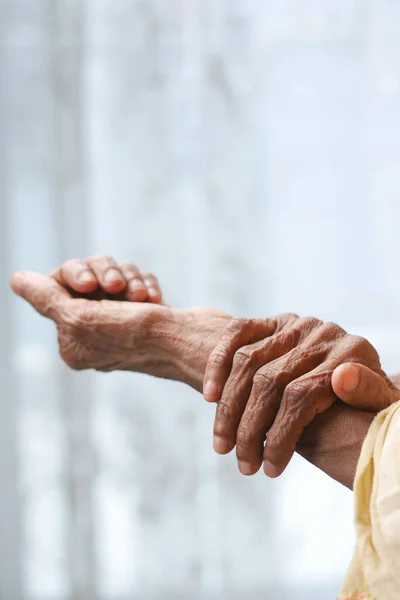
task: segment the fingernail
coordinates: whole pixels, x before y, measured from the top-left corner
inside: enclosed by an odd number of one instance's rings
[[[148,290],[149,296],[153,297],[157,297],[159,294],[158,290],[152,287],[151,286]]]
[[[78,276],[78,279],[80,283],[88,283],[93,281],[95,279],[94,278],[93,274],[89,271],[85,270],[86,271],[82,271]]]
[[[104,280],[107,283],[116,283],[121,281],[121,277],[120,272],[113,268],[110,268],[105,275]]]
[[[342,388],[343,392],[348,393],[353,393],[357,388],[359,384],[360,376],[360,371],[358,367],[354,365],[350,365],[347,369],[344,375],[342,382]]]
[[[129,290],[133,292],[142,291],[142,290],[145,291],[145,287],[143,283],[143,282],[138,279],[134,279],[130,281],[129,286]]]
[[[220,387],[218,383],[217,382],[212,380],[208,380],[205,384],[203,392],[204,394],[205,399],[210,402],[214,402],[220,391]]]
[[[230,452],[232,448],[232,446],[226,439],[219,436],[214,436],[213,441],[213,445],[214,451],[218,453],[219,454],[226,454]]]
[[[256,473],[259,469],[259,465],[257,465],[242,461],[238,461],[238,467],[241,474],[246,476],[250,476]]]
[[[271,478],[275,478],[279,476],[281,474],[281,470],[271,463],[271,462],[267,460],[265,461],[264,462],[263,467],[265,475],[266,475]]]

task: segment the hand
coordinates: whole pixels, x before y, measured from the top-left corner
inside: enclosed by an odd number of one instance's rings
[[[395,391],[395,387],[382,371],[378,355],[373,347],[365,339],[349,335],[334,323],[325,323],[310,317],[301,319],[295,315],[283,315],[271,319],[257,320],[236,319],[229,324],[222,340],[211,355],[206,372],[204,391],[207,400],[218,402],[214,431],[214,446],[217,452],[224,454],[230,452],[235,446],[240,470],[243,474],[250,475],[258,471],[264,460],[264,472],[271,477],[279,476],[288,464],[305,429],[315,416],[331,407],[337,398],[331,386],[332,373],[341,363],[354,362],[365,365],[384,381],[389,390]]]
[[[117,263],[108,257],[97,257],[84,261],[74,260],[68,261],[48,276],[35,273],[16,273],[11,282],[13,290],[31,304],[40,314],[53,320],[57,324],[60,354],[64,361],[74,369],[95,369],[101,371],[120,369],[149,371],[156,366],[151,364],[152,338],[155,329],[160,330],[167,319],[171,317],[169,308],[154,303],[162,300],[162,294],[157,280],[154,275],[140,270],[131,263]],[[116,302],[104,298],[134,301]],[[153,360],[157,355],[162,363],[162,357],[155,353]],[[142,299],[141,303],[135,302],[138,298]]]
[[[14,291],[29,302],[40,314],[53,320],[57,324],[60,354],[64,361],[73,369],[95,369],[101,371],[109,371],[119,369],[137,371],[183,381],[200,390],[198,371],[202,380],[209,351],[217,344],[230,316],[217,310],[200,308],[188,310],[171,309],[153,304],[162,301],[162,293],[156,277],[130,263],[117,263],[110,257],[100,256],[84,260],[70,260],[47,276],[36,273],[15,273],[11,283]]]

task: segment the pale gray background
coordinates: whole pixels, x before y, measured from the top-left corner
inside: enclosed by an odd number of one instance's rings
[[[15,268],[48,271],[68,257],[106,252],[156,271],[164,285],[167,299],[176,305],[214,305],[238,315],[267,315],[288,310],[336,321],[353,332],[365,335],[379,347],[386,370],[397,371],[400,283],[398,267],[400,200],[400,4],[389,0],[0,0],[0,280],[2,284],[0,334],[1,395],[0,402],[0,600],[205,600],[216,599],[333,600],[344,577],[353,542],[351,494],[297,458],[281,481],[270,482],[261,474],[249,480],[238,475],[234,457],[216,457],[211,448],[213,411],[197,394],[181,386],[129,374],[99,375],[70,373],[57,358],[54,328],[8,294],[7,279]]]

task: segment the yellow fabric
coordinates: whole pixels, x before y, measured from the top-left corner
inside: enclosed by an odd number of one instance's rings
[[[354,488],[355,504],[356,547],[351,565],[339,600],[400,600],[400,401],[379,414],[372,424],[364,443],[357,471]]]

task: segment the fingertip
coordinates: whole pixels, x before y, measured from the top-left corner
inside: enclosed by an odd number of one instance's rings
[[[92,292],[96,290],[98,286],[98,282],[94,274],[87,270],[81,272],[77,277],[74,283],[74,287],[75,291],[81,292],[88,293]]]
[[[159,303],[161,300],[161,292],[155,288],[149,288],[148,290],[149,300],[150,302],[155,303]]]
[[[119,271],[114,268],[110,268],[107,272],[104,277],[104,279],[102,287],[109,293],[113,294],[117,294],[123,292],[126,288],[126,282]]]
[[[24,279],[25,277],[25,272],[23,271],[18,271],[20,272],[15,272],[11,278],[10,282],[10,286],[14,293],[18,295],[21,293]]]
[[[147,289],[141,280],[138,279],[134,279],[129,282],[127,289],[126,295],[128,299],[134,302],[145,302],[148,298],[148,294]]]
[[[213,440],[213,447],[215,452],[222,455],[229,454],[227,453],[231,452],[234,446],[233,445],[230,441],[220,436],[216,435],[214,435]]]
[[[141,290],[137,290],[134,292],[130,291],[129,294],[130,301],[142,303],[147,301],[148,299],[148,295],[145,289],[139,289]]]
[[[206,401],[211,403],[215,403],[219,401],[221,396],[221,392],[222,390],[220,385],[215,380],[208,379],[204,385],[203,394]]]
[[[334,391],[337,396],[341,397],[342,394],[350,394],[355,392],[359,384],[360,378],[360,369],[358,365],[351,363],[346,363],[336,368],[332,376],[332,386]]]
[[[241,474],[245,476],[250,476],[254,475],[258,472],[260,468],[260,464],[254,464],[243,461],[238,461],[238,468]]]
[[[263,468],[265,475],[269,477],[274,479],[278,477],[282,474],[285,469],[286,468],[282,468],[278,467],[268,460],[265,460],[263,464]]]

